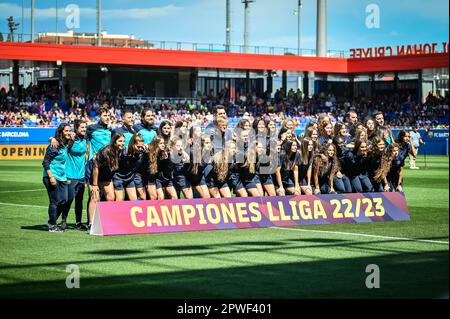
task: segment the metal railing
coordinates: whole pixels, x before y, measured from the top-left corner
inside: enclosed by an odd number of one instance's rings
[[[122,39],[102,38],[102,42],[101,46],[114,47],[124,47],[150,49],[177,50],[209,52],[221,52],[240,53],[259,54],[276,55],[309,56],[316,56],[316,50],[303,48],[299,50],[295,48],[268,46],[258,46],[230,45],[214,43],[185,42],[179,41],[142,40],[140,39]],[[42,34],[35,34],[33,38],[35,43],[95,46],[97,46],[97,38],[93,37],[82,37],[78,35],[70,38],[66,37],[43,36]],[[25,33],[17,33],[12,36],[3,31],[3,42],[26,42],[30,43],[32,39],[31,34]],[[327,50],[327,57],[345,58],[350,56],[350,52],[343,50]]]

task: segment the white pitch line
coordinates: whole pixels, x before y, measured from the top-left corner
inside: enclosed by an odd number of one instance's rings
[[[329,231],[317,230],[301,229],[295,228],[275,227],[270,227],[274,229],[279,229],[291,231],[311,232],[322,233],[334,234],[343,235],[348,235],[364,237],[380,238],[385,239],[391,239],[407,241],[422,242],[427,243],[442,244],[449,245],[449,242],[443,241],[430,240],[422,239],[410,238],[396,237],[377,235],[358,233],[341,232],[337,231]]]
[[[6,191],[0,191],[0,194],[5,193],[15,193],[26,192],[41,191],[46,190],[42,188],[40,189],[36,189],[26,190],[22,190]]]
[[[24,207],[41,208],[48,208],[48,206],[42,206],[32,205],[20,204],[10,203],[0,202],[0,205],[13,206]]]

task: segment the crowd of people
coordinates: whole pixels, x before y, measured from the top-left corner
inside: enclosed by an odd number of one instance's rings
[[[75,200],[76,229],[90,230],[96,202],[104,201],[181,199],[287,195],[382,192],[403,192],[403,167],[408,156],[416,157],[418,143],[412,142],[410,133],[403,129],[396,137],[386,125],[383,112],[378,111],[363,118],[353,110],[348,111],[343,119],[334,124],[329,114],[323,113],[308,123],[304,133],[297,135],[295,122],[287,116],[278,129],[274,119],[269,116],[257,116],[253,118],[242,118],[230,129],[227,107],[219,105],[214,108],[213,116],[205,127],[184,119],[173,121],[165,119],[156,125],[155,111],[151,107],[142,109],[139,122],[135,123],[134,110],[126,110],[121,113],[121,126],[111,129],[111,119],[117,115],[104,106],[97,108],[98,122],[89,125],[82,119],[60,124],[50,142],[43,162],[44,172],[43,182],[49,195],[48,226],[50,232],[63,232],[67,226],[67,218],[71,205]],[[83,196],[85,187],[89,189],[87,225],[82,223]],[[61,215],[61,223],[56,223]]]
[[[366,117],[377,110],[382,111],[385,116],[386,125],[392,128],[399,128],[416,126],[420,128],[448,128],[448,96],[444,97],[437,95],[429,94],[424,103],[417,103],[410,96],[396,94],[375,96],[370,99],[362,97],[352,99],[344,98],[337,98],[332,95],[321,94],[317,96],[309,97],[302,96],[301,90],[296,92],[290,90],[285,96],[282,89],[275,92],[273,97],[266,91],[261,97],[254,93],[244,94],[233,102],[227,99],[224,94],[215,95],[198,93],[195,100],[161,102],[149,101],[141,104],[125,105],[125,95],[120,91],[91,93],[86,95],[81,92],[75,91],[71,92],[70,97],[63,108],[57,92],[57,87],[51,86],[41,88],[32,85],[21,89],[17,98],[12,90],[8,91],[4,87],[0,91],[0,126],[56,127],[61,123],[81,118],[88,123],[95,121],[96,109],[106,105],[114,115],[111,120],[111,126],[119,126],[122,113],[127,107],[133,109],[135,120],[139,122],[139,113],[146,108],[152,108],[157,122],[167,119],[173,121],[191,119],[196,123],[205,125],[210,122],[213,108],[217,105],[225,105],[230,118],[266,116],[276,119],[278,126],[286,117],[298,123],[305,119],[310,120],[316,119],[319,113],[328,113],[333,123],[341,121],[349,111],[357,111],[361,117]],[[135,95],[141,92],[131,86],[127,93]]]

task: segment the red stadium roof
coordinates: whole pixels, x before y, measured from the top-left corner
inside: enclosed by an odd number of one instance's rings
[[[392,71],[415,70],[433,68],[448,68],[449,62],[449,53],[441,53],[421,55],[395,56],[359,59],[276,55],[230,53],[151,49],[126,48],[50,44],[19,43],[2,42],[0,46],[0,60],[51,61],[57,61],[79,63],[113,64],[132,65],[159,66],[241,69],[250,70],[277,70],[300,71],[311,71],[329,73],[363,73],[385,71]]]

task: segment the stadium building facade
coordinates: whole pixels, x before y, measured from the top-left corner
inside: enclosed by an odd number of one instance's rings
[[[429,92],[438,93],[444,96],[448,93],[448,45],[444,44],[443,52],[423,53],[409,52],[409,54],[371,57],[322,57],[248,53],[208,52],[177,49],[154,49],[153,46],[142,48],[101,46],[36,43],[25,43],[3,42],[0,46],[0,69],[6,70],[0,76],[1,85],[8,90],[10,85],[49,84],[58,85],[62,93],[75,90],[86,92],[120,90],[126,96],[131,84],[142,98],[183,98],[192,99],[199,93],[203,95],[216,95],[223,90],[231,100],[239,98],[240,93],[255,92],[257,96],[268,92],[272,94],[278,89],[286,91],[299,89],[307,96],[324,93],[351,98],[364,96],[369,98],[373,95],[398,93],[410,95],[418,101],[423,100]]]

